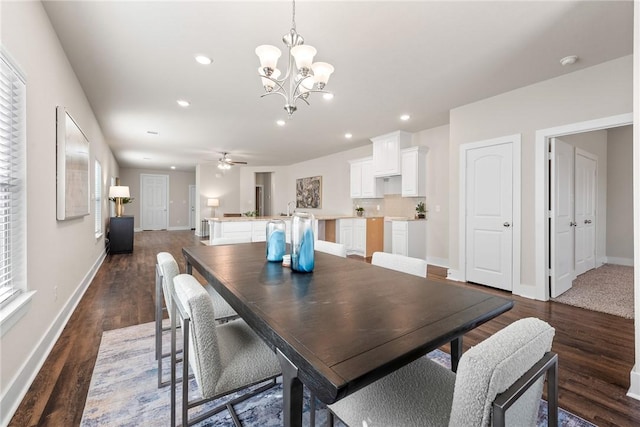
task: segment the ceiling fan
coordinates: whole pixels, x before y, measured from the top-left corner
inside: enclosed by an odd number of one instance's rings
[[[234,161],[228,156],[228,152],[221,152],[222,156],[222,157],[218,159],[218,168],[222,170],[227,170],[231,168],[231,166],[236,165],[246,165],[247,163],[248,162],[240,161]]]

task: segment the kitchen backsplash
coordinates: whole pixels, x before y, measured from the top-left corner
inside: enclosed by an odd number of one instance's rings
[[[365,216],[383,216],[406,217],[414,217],[416,212],[415,208],[418,202],[422,201],[426,203],[425,198],[421,197],[411,198],[403,197],[399,194],[385,194],[383,199],[353,199],[353,208],[355,213],[356,205],[363,207]],[[429,205],[427,203],[427,210],[429,209]]]

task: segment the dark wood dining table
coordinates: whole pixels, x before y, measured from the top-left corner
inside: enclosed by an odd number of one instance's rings
[[[302,422],[302,402],[303,384],[323,402],[330,404],[377,380],[446,343],[451,343],[452,366],[454,371],[462,351],[462,338],[465,333],[512,308],[513,300],[470,289],[431,280],[372,265],[358,260],[316,252],[313,273],[297,273],[279,263],[267,262],[265,255],[265,242],[218,246],[203,246],[183,248],[189,274],[194,268],[277,353],[283,372],[283,417],[285,426],[300,426]]]

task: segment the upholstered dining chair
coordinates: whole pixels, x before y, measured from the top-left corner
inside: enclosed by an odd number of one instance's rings
[[[516,321],[466,352],[461,358],[457,374],[423,357],[364,388],[329,406],[329,410],[349,426],[453,426],[457,427],[504,426],[535,426],[545,377],[548,373],[547,393],[548,397],[548,426],[558,426],[557,355],[550,351],[555,329],[540,319],[527,318]]]
[[[169,353],[163,353],[163,332],[169,330],[169,327],[163,327],[162,325],[165,309],[171,317],[171,300],[170,296],[174,278],[180,273],[178,264],[173,256],[167,252],[161,252],[157,254],[156,275],[156,294],[155,317],[156,353],[156,357],[158,368],[158,387],[163,387],[169,385],[170,381],[164,381],[162,377],[162,366],[163,358],[169,356]],[[230,306],[208,283],[205,287],[211,298],[216,311],[216,320],[221,321],[237,317],[237,313]],[[167,308],[163,308],[163,300],[165,307]]]
[[[422,259],[410,257],[402,255],[382,252],[373,252],[371,264],[378,266],[410,274],[421,277],[426,277],[427,267],[427,262]]]
[[[176,426],[176,328],[178,319],[182,322],[183,357],[188,363],[182,363],[181,425],[185,426],[198,423],[227,408],[236,426],[241,424],[232,406],[275,385],[275,378],[281,374],[280,364],[274,352],[241,318],[225,323],[216,325],[215,320],[216,314],[211,298],[196,279],[192,275],[180,274],[174,280],[175,287],[172,292],[172,347],[171,394],[171,425]],[[265,384],[230,401],[189,419],[189,409],[207,402],[260,383]],[[189,401],[189,388],[188,371],[190,365],[202,397]]]
[[[345,258],[347,255],[346,250],[346,246],[343,244],[337,243],[321,240],[316,240],[314,243],[314,249],[321,252]]]

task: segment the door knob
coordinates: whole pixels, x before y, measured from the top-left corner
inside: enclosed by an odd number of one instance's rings
[[[573,227],[577,226],[577,223],[573,221],[571,221],[569,225],[571,226],[575,226]]]
[[[585,225],[586,224],[589,224],[593,222],[590,220],[584,220]]]
[[[504,221],[503,226],[508,228],[508,226],[509,228],[511,224],[509,222],[505,222]]]

